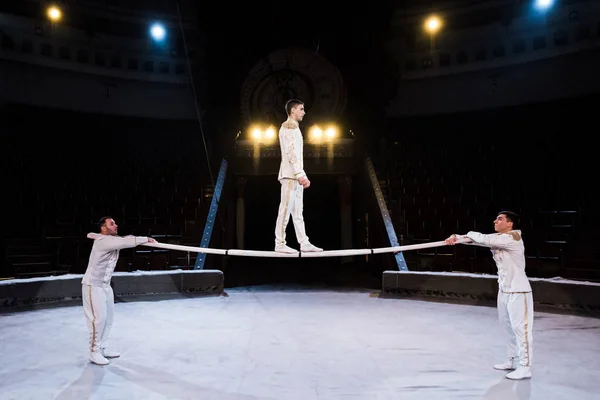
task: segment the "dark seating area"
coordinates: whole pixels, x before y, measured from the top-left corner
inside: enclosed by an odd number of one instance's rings
[[[405,119],[392,128],[392,133],[379,146],[386,155],[386,163],[380,165],[381,174],[396,227],[405,244],[441,240],[453,233],[465,233],[471,229],[492,234],[494,218],[499,210],[508,209],[521,214],[521,227],[526,247],[528,275],[535,277],[553,277],[558,276],[587,280],[600,280],[600,256],[596,250],[598,235],[594,222],[599,216],[591,197],[594,189],[593,152],[583,139],[587,123],[593,123],[592,105],[597,97],[457,115]],[[455,248],[444,247],[408,255],[418,269],[429,270],[495,273],[495,267],[488,250],[469,246],[459,246]]]
[[[65,273],[84,273],[93,241],[85,238],[86,232],[97,231],[96,221],[103,215],[113,216],[119,226],[119,234],[151,236],[162,242],[198,246],[204,226],[198,223],[211,201],[204,196],[211,179],[206,172],[204,151],[196,134],[197,125],[173,121],[141,121],[116,117],[85,115],[60,111],[15,108],[4,119],[2,130],[2,154],[8,178],[5,194],[8,198],[6,233],[1,277],[26,277]],[[166,269],[173,266],[188,267],[194,262],[184,253],[144,247],[122,250],[117,271]]]

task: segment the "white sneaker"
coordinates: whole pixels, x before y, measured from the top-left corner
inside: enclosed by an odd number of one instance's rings
[[[275,252],[290,254],[294,254],[298,253],[298,251],[286,245],[276,245],[275,248]]]
[[[106,348],[102,348],[101,351],[102,355],[106,358],[116,358],[120,357],[120,353],[117,351]]]
[[[304,252],[321,252],[324,250],[321,248],[317,247],[312,244],[309,243],[309,244],[301,246],[301,251]]]
[[[109,364],[109,360],[104,357],[100,352],[91,352],[89,357],[89,361],[95,364],[100,365],[105,365]]]
[[[527,366],[519,366],[516,370],[506,375],[506,378],[514,380],[519,380],[524,379],[531,378],[532,374],[531,373],[531,368]]]
[[[501,370],[513,370],[517,369],[518,365],[518,358],[516,357],[512,357],[514,358],[511,358],[507,361],[501,364],[497,364],[493,366],[494,369]]]

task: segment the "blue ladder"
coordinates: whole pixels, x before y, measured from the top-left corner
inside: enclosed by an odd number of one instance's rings
[[[391,219],[384,197],[371,160],[367,157],[366,164],[367,172],[374,190],[379,207],[392,248],[393,247],[399,246],[398,240]],[[408,268],[402,252],[399,252],[394,255],[399,270],[404,271],[408,271]]]
[[[204,248],[208,248],[209,246],[216,217],[218,210],[218,206],[224,183],[227,169],[227,161],[223,158],[219,172],[208,215],[201,242],[199,247]],[[205,253],[198,253],[195,264],[194,269],[203,269],[207,254]]]

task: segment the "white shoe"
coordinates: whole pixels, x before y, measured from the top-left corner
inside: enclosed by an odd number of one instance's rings
[[[502,370],[514,370],[518,368],[518,361],[519,361],[517,357],[512,357],[514,358],[511,358],[507,361],[501,364],[497,364],[493,366],[495,368],[493,369]]]
[[[102,355],[106,358],[116,358],[120,357],[120,353],[117,351],[106,348],[102,348],[101,351]]]
[[[294,254],[298,253],[298,251],[286,245],[276,245],[275,248],[275,252],[290,254]]]
[[[321,252],[324,250],[321,248],[317,247],[312,244],[309,243],[309,244],[301,246],[301,251],[304,252]]]
[[[532,374],[531,373],[531,368],[527,366],[519,366],[516,370],[506,375],[506,378],[514,380],[519,380],[524,379],[531,378]]]
[[[100,352],[91,352],[89,357],[89,361],[95,364],[100,365],[105,365],[109,364],[109,360],[104,357]]]

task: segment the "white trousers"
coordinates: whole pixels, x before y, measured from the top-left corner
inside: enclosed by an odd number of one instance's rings
[[[281,179],[281,197],[275,231],[275,245],[286,245],[286,232],[287,225],[291,215],[293,224],[298,242],[301,246],[309,244],[309,239],[306,234],[303,216],[303,186],[299,184],[297,180],[289,179]]]
[[[113,323],[114,303],[114,295],[113,290],[110,285],[104,286],[92,286],[83,284],[82,289],[83,307],[87,326],[89,331],[90,337],[89,341],[90,345],[90,352],[98,352],[102,348],[107,347],[107,340]]]
[[[520,366],[531,366],[532,361],[533,301],[533,297],[531,292],[521,293],[505,293],[499,290],[498,295],[498,314],[499,320],[507,336],[508,340],[507,350],[509,359],[511,358],[518,357]]]

